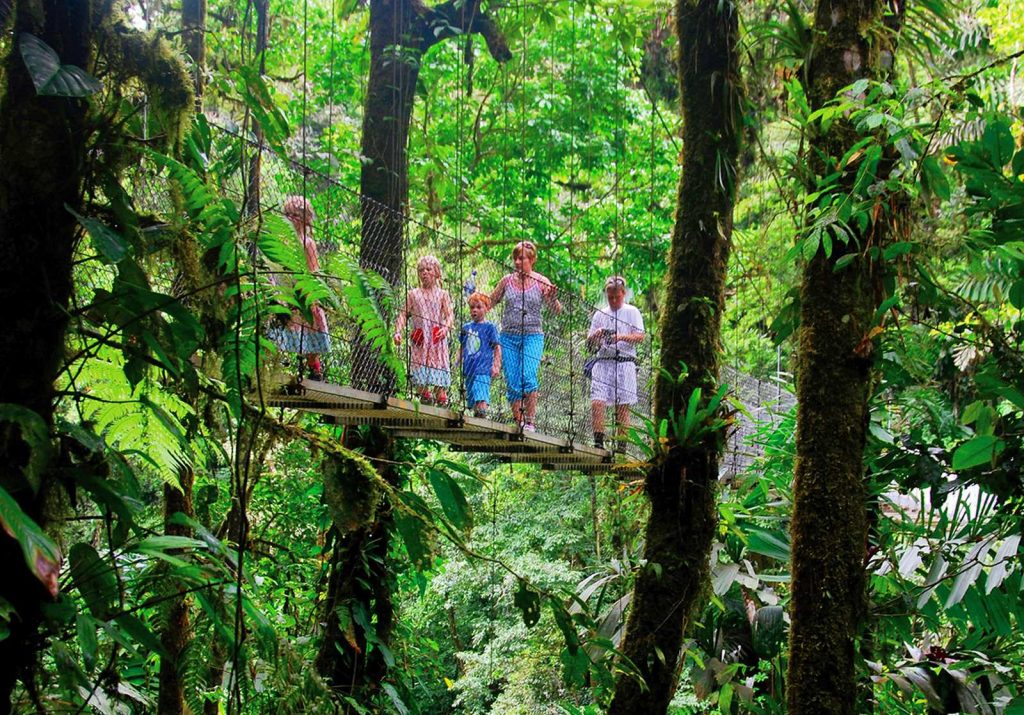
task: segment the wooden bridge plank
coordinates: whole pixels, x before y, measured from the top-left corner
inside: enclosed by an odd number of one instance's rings
[[[502,461],[539,464],[545,469],[608,471],[613,470],[612,453],[557,436],[534,432],[522,432],[517,426],[485,418],[472,417],[447,407],[421,404],[415,401],[364,391],[348,386],[309,380],[264,388],[267,406],[295,409],[322,415],[333,423],[346,425],[373,424],[383,427],[399,438],[430,439],[447,443],[453,451],[494,454]]]

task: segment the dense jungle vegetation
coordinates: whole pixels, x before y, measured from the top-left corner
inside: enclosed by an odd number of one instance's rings
[[[1024,512],[1024,0],[0,0],[0,446],[0,713],[636,713],[926,713],[1024,714],[1024,574],[1019,559]],[[276,318],[323,306],[332,325],[352,324],[353,385],[401,391],[409,382],[391,322],[419,255],[440,254],[457,303],[470,274],[487,289],[511,267],[510,249],[529,239],[564,301],[600,304],[608,275],[624,275],[651,337],[653,412],[634,417],[629,461],[602,473],[546,470],[387,431],[266,404],[287,359],[265,333]],[[311,268],[280,206],[288,195],[305,195],[315,212],[320,271]],[[585,323],[551,339],[583,345]],[[768,385],[775,399],[751,399],[743,384]]]

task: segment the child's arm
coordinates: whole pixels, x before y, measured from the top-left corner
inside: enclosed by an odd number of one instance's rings
[[[502,362],[502,351],[500,343],[499,343],[494,346],[494,354],[492,364],[491,377],[495,378],[500,374]]]
[[[446,338],[453,326],[454,315],[452,299],[450,293],[444,291],[442,298],[442,305],[441,316],[442,326],[444,329]]]
[[[408,316],[411,311],[410,301],[412,296],[408,293],[405,303],[397,315],[395,330],[393,338],[396,345],[400,345],[401,343]]]
[[[321,269],[319,264],[317,248],[315,243],[311,237],[303,234],[302,239],[303,247],[305,254],[308,270],[315,275],[319,273]]]

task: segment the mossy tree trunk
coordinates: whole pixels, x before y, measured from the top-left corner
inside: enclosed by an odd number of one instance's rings
[[[182,32],[185,50],[193,62],[193,82],[197,112],[201,112],[205,85],[206,53],[206,26],[207,0],[182,0],[181,8]]]
[[[481,8],[479,0],[449,0],[430,7],[417,0],[370,0],[370,39],[371,59],[362,131],[361,208],[362,225],[360,266],[381,274],[393,287],[400,287],[403,276],[403,238],[408,199],[408,138],[420,66],[430,48],[451,37],[482,36],[492,57],[501,63],[511,59],[511,52],[499,28]],[[387,644],[391,630],[391,589],[383,559],[388,552],[393,524],[388,513],[370,522],[347,533],[335,528],[328,592],[324,608],[325,634],[317,660],[318,671],[337,689],[350,694],[368,693],[378,688],[387,668],[379,649],[366,658],[366,640],[374,637]],[[394,390],[394,377],[382,366],[375,349],[365,341],[357,340],[353,358],[353,385],[384,395]],[[390,456],[391,438],[377,427],[347,445],[362,448],[370,458]],[[339,613],[350,612],[355,603],[374,619],[373,634],[358,625],[339,621]],[[389,467],[382,476],[397,485],[401,475]],[[366,571],[363,564],[379,556],[381,567]]]
[[[0,322],[4,327],[0,334],[0,402],[33,410],[50,426],[53,416],[54,381],[63,355],[72,280],[72,257],[77,238],[76,221],[66,207],[81,210],[83,175],[86,158],[86,101],[77,99],[38,96],[16,44],[21,32],[33,33],[54,49],[63,63],[91,67],[92,3],[85,0],[19,0],[14,5],[14,48],[8,51],[3,76],[7,80],[0,99]],[[42,641],[38,632],[42,617],[41,608],[57,592],[56,571],[47,587],[28,569],[17,542],[6,534],[0,534],[0,563],[5,564],[0,597],[18,613],[10,619],[10,633],[0,644],[0,712],[10,712],[12,692],[18,678],[30,679]],[[31,484],[22,473],[31,449],[12,422],[0,425],[0,484],[37,523],[47,526],[46,503],[57,486],[54,476],[44,472],[39,480]]]
[[[881,299],[882,267],[868,258],[867,246],[884,244],[892,229],[894,203],[881,194],[865,230],[859,231],[854,220],[849,225],[855,235],[847,245],[838,243],[829,258],[820,250],[805,267],[801,289],[801,321],[798,350],[798,411],[792,535],[792,587],[790,649],[787,694],[790,715],[858,713],[858,689],[855,676],[855,642],[864,610],[865,556],[867,529],[863,458],[867,430],[873,348],[870,333],[873,315]],[[892,67],[891,18],[884,0],[819,0],[815,13],[813,50],[806,77],[808,94],[815,110],[835,98],[838,92],[859,79],[878,77]],[[848,120],[841,118],[811,140],[815,174],[820,177],[836,172],[840,157],[861,137]],[[851,193],[858,165],[851,160],[837,179],[839,191]],[[851,255],[846,266],[836,270],[837,261]],[[897,16],[902,14],[901,2],[895,8]]]
[[[164,621],[161,633],[161,643],[166,654],[160,662],[157,714],[162,715],[180,715],[185,712],[184,674],[185,654],[192,641],[190,610],[188,598],[182,592],[168,601],[164,611]],[[192,536],[192,529],[174,518],[177,513],[190,518],[194,516],[193,501],[194,472],[190,466],[183,466],[178,472],[179,488],[169,485],[164,486],[164,533],[171,536]],[[172,584],[171,587],[183,592],[185,586]]]
[[[483,37],[492,57],[501,63],[511,59],[511,53],[498,27],[480,7],[479,0],[451,0],[429,7],[415,0],[370,0],[370,69],[362,129],[361,208],[362,228],[360,260],[362,267],[378,272],[393,286],[399,286],[403,277],[403,233],[408,201],[408,137],[420,66],[430,48],[449,38],[477,34]],[[371,345],[357,344],[353,362],[354,384],[374,392],[388,393],[393,389],[393,377],[382,368]]]
[[[263,127],[257,122],[253,122],[252,128],[255,147],[253,148],[249,163],[244,208],[246,215],[255,216],[260,213],[262,197],[262,149],[264,138]],[[270,23],[269,8],[270,0],[254,0],[256,20],[256,32],[254,46],[254,51],[259,60],[258,64],[260,75],[266,75],[266,56],[269,45],[269,29]],[[301,81],[306,82],[308,78],[303,76]],[[252,246],[249,251],[254,251],[256,246]],[[301,131],[306,131],[306,127],[302,127]]]
[[[676,0],[675,17],[680,50],[679,72],[684,131],[684,154],[670,254],[665,305],[674,307],[661,315],[662,367],[677,375],[683,362],[689,370],[681,384],[659,377],[655,394],[655,419],[667,420],[670,410],[683,411],[691,393],[699,387],[706,397],[716,390],[719,366],[720,328],[736,186],[735,166],[740,143],[742,98],[737,55],[738,19],[735,4],[718,0]],[[652,507],[645,534],[645,568],[638,574],[622,649],[643,675],[646,689],[632,677],[619,677],[609,714],[665,713],[675,690],[683,633],[696,602],[707,582],[710,548],[715,526],[715,492],[723,434],[711,431],[692,444],[672,443],[666,455],[652,464],[644,484]]]
[[[393,590],[389,554],[394,521],[390,506],[382,500],[380,492],[355,465],[329,457],[325,466],[325,493],[335,509],[341,506],[347,515],[335,518],[328,537],[333,543],[324,618],[325,632],[316,661],[318,671],[339,692],[365,700],[380,685],[388,669],[383,650],[377,644],[390,644],[394,621]],[[353,434],[347,441],[350,447],[358,447],[370,458],[391,453],[391,437],[382,431],[375,430],[364,435]],[[402,477],[392,464],[382,470],[381,476],[393,485],[398,485]]]

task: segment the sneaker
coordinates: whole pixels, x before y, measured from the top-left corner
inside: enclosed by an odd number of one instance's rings
[[[526,422],[522,428],[524,432],[529,432],[533,433],[536,432],[536,428],[534,424],[530,422]]]
[[[473,412],[474,417],[479,418],[487,418],[487,410],[483,409],[475,409]]]
[[[594,447],[598,449],[605,449],[604,437],[604,433],[594,433]]]
[[[308,374],[308,379],[315,381],[323,381],[324,377],[323,372],[314,370]]]

